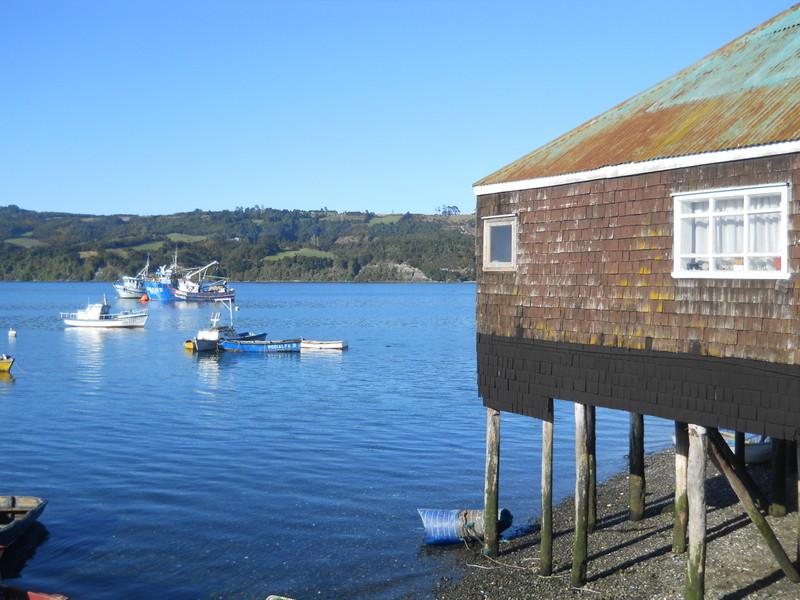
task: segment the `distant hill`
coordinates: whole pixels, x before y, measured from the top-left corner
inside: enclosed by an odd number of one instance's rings
[[[444,214],[434,215],[383,215],[355,212],[281,210],[259,207],[210,212],[199,211],[158,216],[113,215],[102,216],[30,211],[11,205],[0,208],[0,280],[29,281],[112,281],[124,274],[136,274],[149,258],[151,267],[171,263],[176,250],[179,264],[189,267],[202,266],[216,260],[220,263],[217,274],[234,281],[307,281],[330,282],[452,281],[474,280],[475,273],[475,215]]]

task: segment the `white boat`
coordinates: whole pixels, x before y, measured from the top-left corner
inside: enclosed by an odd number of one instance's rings
[[[119,328],[126,328],[143,327],[148,317],[148,309],[136,309],[123,311],[119,313],[112,314],[105,295],[101,303],[89,303],[86,309],[71,313],[61,313],[65,326],[76,327]]]
[[[772,439],[767,436],[755,434],[745,433],[744,456],[746,464],[756,464],[766,462],[771,459],[772,447]],[[719,429],[720,433],[732,452],[735,452],[735,432],[729,430]],[[677,442],[674,433],[671,437],[674,445]]]
[[[146,291],[145,284],[149,276],[149,255],[147,262],[143,269],[135,276],[123,276],[121,280],[112,284],[120,298],[127,299],[138,299],[145,295]]]
[[[208,328],[199,330],[196,337],[189,339],[184,342],[184,347],[188,350],[196,352],[214,351],[218,350],[220,341],[225,340],[262,340],[266,338],[266,333],[257,334],[252,332],[238,332],[234,329],[233,320],[232,299],[222,299],[220,300],[215,300],[215,308],[211,315],[210,325]],[[219,325],[221,315],[221,311],[217,309],[217,302],[228,309],[229,315],[229,324],[225,325]]]
[[[321,341],[319,340],[308,340],[301,337],[301,343],[300,345],[301,351],[318,350],[344,350],[348,348],[348,343],[344,340]]]

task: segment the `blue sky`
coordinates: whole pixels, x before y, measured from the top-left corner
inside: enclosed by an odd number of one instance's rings
[[[0,206],[14,204],[29,210],[100,214],[155,214],[261,206],[283,209],[432,213],[440,206],[455,206],[467,214],[476,208],[471,186],[475,181],[695,62],[792,5],[791,0],[558,1],[382,0],[0,0]]]

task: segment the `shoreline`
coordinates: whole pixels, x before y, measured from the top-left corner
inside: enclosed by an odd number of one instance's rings
[[[573,534],[574,502],[571,496],[553,508],[553,575],[547,578],[538,576],[539,544],[538,523],[526,534],[501,543],[499,556],[495,559],[484,557],[478,545],[463,550],[463,572],[451,579],[444,576],[434,592],[436,600],[513,600],[526,598],[659,599],[683,599],[687,555],[672,553],[672,509],[674,489],[674,451],[670,449],[645,457],[647,494],[645,518],[637,523],[628,520],[628,473],[622,472],[597,485],[597,526],[588,541],[587,585],[583,588],[572,588],[570,582]],[[706,490],[707,528],[705,600],[730,600],[748,598],[800,599],[800,587],[786,578],[725,479],[708,460]],[[797,513],[789,512],[785,517],[766,517],[790,558],[794,561],[797,542]],[[770,486],[769,463],[749,466],[750,475],[768,495]],[[795,507],[795,484],[787,489],[789,507]]]

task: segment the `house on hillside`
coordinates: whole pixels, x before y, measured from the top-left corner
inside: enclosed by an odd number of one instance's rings
[[[688,68],[477,182],[477,316],[479,391],[487,407],[544,418],[549,397],[794,440],[800,432],[800,263],[800,6],[794,7]]]
[[[679,441],[676,451],[676,545],[684,544],[686,519],[677,514],[688,506],[689,551],[686,597],[702,597],[704,515],[705,457],[706,447],[720,466],[729,465],[731,485],[744,480],[715,429],[722,428],[771,436],[780,448],[800,438],[800,108],[800,8],[799,4],[682,71],[477,182],[477,328],[478,390],[487,409],[486,554],[497,554],[496,533],[491,528],[497,511],[500,411],[532,416],[552,425],[554,398],[576,403],[576,517],[572,585],[585,584],[587,491],[585,454],[592,437],[594,406],[624,410],[636,417],[651,415],[675,421]],[[546,557],[546,475],[552,451],[552,429],[543,431],[542,557]],[[779,544],[767,543],[792,582],[800,578]],[[685,501],[686,463],[689,469],[689,501]],[[754,522],[761,516],[747,509]]]

